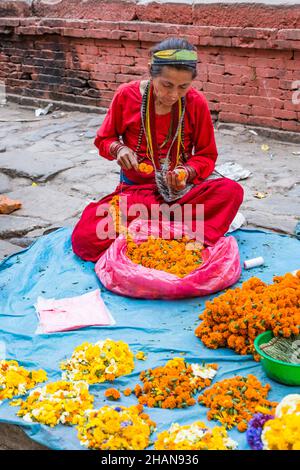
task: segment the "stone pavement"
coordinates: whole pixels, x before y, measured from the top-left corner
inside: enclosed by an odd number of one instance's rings
[[[9,104],[0,108],[0,192],[22,201],[24,207],[9,215],[0,215],[0,259],[30,245],[36,238],[62,226],[73,226],[78,219],[84,207],[92,200],[96,200],[113,191],[118,181],[119,169],[116,163],[99,157],[93,141],[97,129],[103,120],[105,115],[75,112],[62,112],[58,110],[45,116],[35,118],[33,109],[21,107],[15,104]],[[260,130],[255,131],[240,125],[221,124],[216,126],[216,136],[219,153],[218,163],[231,161],[238,163],[252,172],[251,176],[240,182],[245,189],[245,196],[241,211],[246,218],[248,227],[274,230],[281,233],[293,234],[300,212],[300,147],[298,143],[275,140],[266,136],[266,131]],[[0,425],[0,448],[38,448],[17,427]],[[268,194],[263,200],[255,197],[257,192]],[[15,432],[19,433],[17,438],[7,438]],[[264,144],[269,146],[266,151],[261,148]]]

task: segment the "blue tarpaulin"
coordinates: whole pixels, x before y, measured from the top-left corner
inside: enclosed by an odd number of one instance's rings
[[[71,356],[73,349],[85,341],[94,342],[101,339],[109,338],[127,342],[134,353],[142,349],[148,356],[146,361],[135,361],[136,367],[130,375],[119,378],[114,382],[113,387],[123,389],[139,383],[139,373],[144,369],[163,365],[168,359],[181,355],[188,362],[218,362],[219,368],[215,381],[239,375],[254,374],[264,383],[269,382],[272,388],[268,398],[277,401],[289,393],[300,393],[300,387],[289,387],[275,382],[267,378],[260,364],[254,361],[251,356],[241,356],[228,349],[212,350],[206,348],[194,334],[194,329],[199,323],[198,315],[203,311],[205,301],[220,294],[215,294],[208,297],[171,301],[133,299],[116,295],[106,290],[95,275],[93,263],[80,260],[72,251],[70,240],[71,229],[63,228],[40,238],[29,248],[4,260],[0,265],[0,340],[6,349],[6,359],[14,359],[27,368],[47,370],[49,380],[58,380],[62,376],[58,365],[61,361]],[[91,327],[69,332],[46,335],[36,335],[37,320],[34,305],[38,296],[49,298],[64,298],[82,294],[100,287],[105,302],[116,320],[116,325],[109,327]],[[239,245],[241,261],[263,255],[266,265],[243,272],[238,285],[252,276],[257,276],[266,282],[272,282],[272,277],[300,268],[299,261],[299,240],[287,236],[257,231],[239,230],[234,233]],[[0,421],[21,426],[30,438],[53,449],[84,449],[78,440],[76,428],[59,425],[53,428],[35,423],[27,423],[16,416],[17,408],[9,406],[6,399],[0,406]],[[211,426],[220,424],[206,419],[206,408],[197,404],[191,407],[179,410],[169,410],[146,408],[144,409],[157,424],[157,432],[167,429],[173,422],[188,424],[196,420],[203,420]],[[111,403],[104,399],[104,390],[112,385],[106,383],[91,386],[90,391],[95,395],[95,408]],[[232,429],[228,435],[239,442],[239,449],[248,449],[245,434]],[[137,403],[135,396],[124,397],[121,393],[121,400],[116,403],[126,406]]]

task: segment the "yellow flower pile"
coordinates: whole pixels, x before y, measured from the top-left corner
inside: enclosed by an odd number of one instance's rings
[[[128,344],[122,341],[115,341],[107,339],[93,344],[86,342],[75,348],[71,358],[61,363],[60,368],[64,371],[62,375],[63,380],[79,381],[83,380],[91,384],[99,383],[107,381],[113,381],[117,377],[131,373],[134,368],[134,363],[133,354],[129,348]]]
[[[5,399],[10,399],[18,395],[25,395],[27,391],[35,387],[39,383],[41,383],[47,380],[47,376],[45,370],[30,371],[19,365],[17,361],[11,360],[0,360],[0,404]]]
[[[300,450],[300,395],[292,394],[285,397],[278,405],[275,412],[275,418],[266,422],[263,429],[261,438],[263,443],[264,450]]]
[[[156,424],[150,420],[148,415],[143,412],[143,407],[139,405],[127,408],[122,406],[118,407],[105,406],[98,410],[90,410],[85,413],[78,426],[78,437],[82,445],[91,449],[106,450],[142,450],[148,447],[150,435],[154,431]]]
[[[21,405],[20,409],[16,414],[28,422],[37,422],[48,425],[52,427],[60,423],[67,425],[73,425],[78,424],[80,416],[84,414],[85,410],[91,409],[93,406],[94,397],[89,394],[87,382],[78,382],[74,383],[62,381],[56,381],[48,384],[41,388],[37,388],[31,392],[26,400],[17,400],[11,405]]]
[[[192,242],[188,237],[184,237],[181,239],[167,240],[160,238],[154,238],[153,236],[149,236],[148,240],[139,244],[136,243],[132,240],[128,239],[127,244],[127,250],[126,254],[131,261],[137,264],[140,264],[145,267],[163,271],[173,274],[180,278],[184,277],[199,267],[203,262],[201,253],[203,248],[203,246],[199,243]]]
[[[237,442],[228,437],[226,429],[223,427],[215,427],[210,429],[202,422],[195,422],[194,424],[181,426],[177,423],[172,424],[169,430],[161,432],[157,437],[155,444],[155,449],[158,450],[234,450],[237,446]]]

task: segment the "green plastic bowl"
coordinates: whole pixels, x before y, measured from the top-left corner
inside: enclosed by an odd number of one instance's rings
[[[273,338],[273,334],[270,330],[258,335],[254,341],[254,346],[256,351],[261,357],[261,362],[262,366],[268,377],[274,380],[283,384],[295,386],[300,385],[300,364],[292,364],[288,363],[278,360],[274,359],[267,355],[260,349],[260,345],[269,342]]]

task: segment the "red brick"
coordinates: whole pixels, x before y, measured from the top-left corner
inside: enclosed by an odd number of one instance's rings
[[[274,117],[286,120],[296,120],[297,118],[297,113],[289,110],[283,109],[273,109],[273,115]]]
[[[276,58],[278,59],[272,58],[266,58],[268,57],[262,58],[258,57],[248,58],[248,64],[251,66],[259,67],[266,68],[264,67],[271,68],[277,68],[286,67],[288,61],[284,58]]]
[[[235,66],[233,65],[240,66],[247,66],[248,64],[249,59],[248,57],[244,57],[232,55],[230,54],[226,54],[224,57],[224,61],[225,65]]]
[[[110,55],[109,60],[109,61],[111,64],[126,65],[134,65],[135,63],[135,59],[132,57],[111,57]]]
[[[299,132],[300,130],[300,121],[282,121],[281,126],[283,130],[291,131],[295,132]]]
[[[215,74],[209,73],[209,81],[215,83],[234,84],[241,84],[241,78],[240,76],[228,75]]]
[[[126,83],[137,79],[136,75],[122,74],[116,74],[116,82],[121,83],[126,82]]]
[[[256,116],[273,117],[274,115],[273,109],[271,107],[253,106],[252,107],[252,113],[255,117]]]
[[[248,106],[253,103],[251,103],[248,96],[240,95],[226,95],[224,96],[228,96],[230,103],[235,104],[242,105],[246,105]]]
[[[278,33],[278,39],[289,40],[300,40],[300,29],[286,29],[284,30],[280,30]]]
[[[224,112],[237,114],[251,114],[251,106],[247,105],[237,104],[229,104],[226,103],[222,104],[222,111]]]
[[[257,67],[256,69],[256,73],[257,77],[273,78],[277,78],[278,76],[278,69],[273,68],[261,67]]]
[[[290,90],[297,89],[298,87],[298,85],[292,80],[279,80],[279,87],[282,89]]]
[[[279,40],[274,40],[274,46],[280,49],[285,49],[300,50],[300,41],[296,40],[297,41],[289,40],[281,40],[277,39]]]
[[[203,86],[203,90],[208,92],[217,93],[224,93],[224,85],[220,84],[210,83],[204,83]]]
[[[251,125],[258,125],[258,126],[274,128],[281,129],[282,127],[282,121],[278,120],[274,118],[266,117],[255,116],[251,115],[253,116],[249,116],[248,123]]]
[[[86,53],[90,55],[93,55],[98,56],[99,54],[99,48],[95,46],[91,45],[86,45],[88,46],[85,46]]]
[[[131,66],[125,66],[121,65],[121,69],[120,72],[125,74],[129,74],[144,75],[148,73],[148,68],[146,67],[138,67],[134,66],[130,67]]]
[[[208,43],[212,46],[230,47],[232,46],[232,40],[231,38],[221,37],[212,37],[210,43]],[[201,44],[201,42],[198,43]]]
[[[158,42],[162,41],[166,38],[165,34],[156,33],[146,32],[139,32],[138,35],[138,39],[141,41],[154,42]]]
[[[104,63],[99,63],[97,64],[91,64],[93,65],[92,69],[96,72],[107,73],[120,73],[121,71],[121,65],[111,65]]]
[[[248,99],[249,104],[256,106],[265,107],[271,107],[278,108],[283,108],[284,103],[282,100],[275,98],[270,97],[254,96],[249,96]]]
[[[248,122],[249,117],[245,115],[243,115],[236,113],[232,113],[220,111],[218,117],[221,122],[233,122],[247,124]]]
[[[212,64],[208,64],[207,68],[209,73],[218,74],[224,74],[225,68],[223,65]]]
[[[92,78],[96,80],[102,80],[110,82],[115,82],[116,80],[116,74],[114,73],[110,73],[98,71],[94,71],[93,73],[93,77]]]
[[[14,18],[2,17],[4,18],[0,18],[0,26],[19,26],[20,22],[20,19],[18,18]]]
[[[293,103],[292,99],[288,100],[287,99],[284,103],[284,108],[288,110],[296,112],[300,112],[300,94],[297,95],[294,100],[295,102]],[[295,103],[297,102],[298,104]]]
[[[227,63],[225,65],[225,73],[229,73],[233,75],[238,75],[245,76],[249,78],[252,78],[253,76],[253,69],[250,67],[239,65],[231,65]]]

